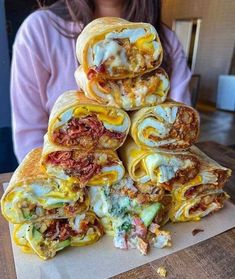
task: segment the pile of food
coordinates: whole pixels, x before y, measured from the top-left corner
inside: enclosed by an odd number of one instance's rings
[[[14,241],[26,252],[34,252],[43,259],[53,258],[58,251],[68,246],[82,246],[94,243],[105,234],[112,236],[114,246],[121,249],[137,248],[145,256],[152,246],[158,248],[171,246],[171,233],[163,228],[167,222],[197,221],[203,217],[222,208],[228,197],[223,188],[231,173],[229,169],[223,167],[208,157],[193,145],[197,140],[199,132],[199,117],[197,111],[186,105],[166,99],[170,83],[167,74],[160,67],[163,55],[163,50],[157,33],[152,25],[144,23],[133,23],[117,18],[99,18],[87,25],[79,36],[77,42],[77,58],[81,65],[75,72],[75,78],[81,90],[65,92],[57,100],[51,112],[47,133],[44,138],[44,146],[31,151],[16,170],[1,201],[2,213],[8,221],[14,224]]]

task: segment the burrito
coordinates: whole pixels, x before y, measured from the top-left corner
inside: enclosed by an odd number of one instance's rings
[[[91,202],[91,207],[100,219],[106,233],[113,236],[113,242],[115,247],[122,249],[136,248],[143,254],[147,254],[149,245],[148,235],[149,237],[148,227],[154,224],[159,228],[163,219],[164,206],[160,203],[164,195],[164,189],[158,193],[158,197],[154,196],[157,202],[143,197],[147,197],[147,193],[142,194],[135,186],[134,182],[127,174],[122,180],[114,184],[110,187],[91,187],[89,190]],[[156,241],[160,232],[158,232],[151,240],[152,242]],[[168,240],[166,242],[161,248],[169,245]]]
[[[196,147],[192,146],[190,149],[191,152],[197,155],[200,161],[200,170],[198,174],[195,178],[184,184],[175,184],[172,193],[175,199],[180,201],[189,199],[194,198],[198,195],[208,193],[212,191],[222,189],[227,181],[231,175],[231,170],[227,168],[222,166],[212,159],[210,158]]]
[[[111,106],[116,106],[122,108],[127,111],[136,110],[142,107],[148,106],[152,106],[163,103],[166,99],[170,84],[169,79],[166,73],[163,69],[159,68],[143,75],[132,78],[128,78],[116,80],[106,80],[102,77],[89,79],[85,73],[82,67],[80,66],[75,73],[75,78],[79,86],[84,92],[87,97],[95,100],[100,103]]]
[[[201,165],[200,170],[198,174],[195,178],[184,184],[175,184],[172,193],[172,203],[173,205],[170,212],[170,217],[172,221],[176,222],[181,221],[200,220],[200,218],[205,216],[212,212],[216,211],[223,207],[224,201],[230,197],[223,191],[223,188],[228,179],[231,175],[231,170],[220,165],[197,148],[194,146],[190,148],[190,151],[198,156]]]
[[[112,107],[107,107],[89,99],[80,91],[68,91],[61,95],[57,100],[53,108],[49,119],[48,134],[49,141],[55,145],[67,147],[75,147],[79,149],[88,150],[96,148],[101,149],[116,149],[122,145],[128,133],[130,125],[130,120],[126,112],[118,108]]]
[[[96,19],[87,25],[83,30],[78,37],[76,45],[76,52],[78,60],[83,67],[89,79],[95,76],[101,76],[108,79],[121,79],[129,77],[133,77],[154,70],[162,63],[163,51],[159,37],[154,27],[147,23],[137,23],[129,22],[123,19],[112,17],[105,17]]]
[[[149,196],[145,193],[142,194],[135,186],[134,182],[127,174],[122,180],[116,183],[109,187],[92,187],[89,189],[89,193],[91,201],[91,207],[94,212],[100,217],[102,222],[103,217],[105,221],[109,218],[112,222],[114,218],[124,218],[126,214],[138,214],[146,226],[149,226],[160,210],[161,206],[160,202],[164,195],[164,188],[155,195],[155,199],[151,200]],[[103,226],[107,228],[104,221]]]
[[[115,151],[106,149],[100,150],[82,151],[78,149],[74,149],[66,147],[59,147],[51,144],[48,139],[46,134],[44,138],[44,143],[41,161],[42,167],[49,176],[57,178],[75,183],[78,183],[81,187],[99,185],[97,186],[111,185],[116,182],[120,180],[124,176],[125,172],[124,168],[122,163],[118,157]]]
[[[143,148],[159,149],[164,150],[172,150],[177,151],[188,148],[197,141],[199,134],[199,116],[196,110],[191,107],[184,105],[185,104],[169,101],[154,107],[149,107],[143,108],[138,111],[131,114],[131,128],[130,133],[136,144]]]
[[[200,162],[196,155],[188,151],[180,152],[166,152],[143,149],[135,144],[132,139],[128,138],[123,147],[121,147],[119,154],[131,178],[135,181],[144,184],[150,181],[155,183],[156,185],[161,186],[168,190],[172,190],[174,183],[185,183],[194,178],[198,174],[200,167]]]
[[[89,197],[86,189],[82,189],[78,187],[79,185],[53,178],[42,172],[40,165],[40,161],[42,150],[40,147],[32,151],[28,154],[14,173],[11,179],[8,187],[1,200],[1,206],[4,217],[10,222],[16,224],[27,222],[35,222],[42,219],[63,218],[71,217],[79,213],[87,211],[89,207]]]
[[[217,211],[222,208],[225,201],[229,198],[228,194],[221,189],[214,189],[216,190],[212,190],[209,192],[200,194],[193,198],[191,198],[185,201],[176,201],[178,200],[173,201],[173,204],[169,214],[170,218],[172,222],[198,221],[203,217],[209,214]]]
[[[46,260],[55,256],[57,252],[69,246],[84,246],[92,244],[99,240],[103,234],[103,228],[99,220],[96,215],[92,212],[85,212],[77,215],[72,218],[58,219],[46,219],[39,222],[31,223],[27,224],[15,225],[14,234],[14,239],[15,243],[21,247],[24,252],[35,252],[38,256],[44,260]]]

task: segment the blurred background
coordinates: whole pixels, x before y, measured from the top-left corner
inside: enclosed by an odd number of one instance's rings
[[[188,59],[188,64],[191,69],[193,74],[190,86],[193,106],[199,110],[201,119],[201,130],[200,141],[205,141],[212,140],[225,145],[235,147],[235,32],[235,0],[163,0],[163,22],[176,32],[183,46]],[[9,92],[10,69],[12,46],[16,33],[20,25],[27,15],[37,8],[37,0],[0,0],[0,93],[0,173],[13,171],[17,165],[12,146],[10,101]]]

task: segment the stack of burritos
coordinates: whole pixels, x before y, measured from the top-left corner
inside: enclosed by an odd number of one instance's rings
[[[196,110],[189,106],[168,99],[167,95],[170,88],[169,77],[161,67],[163,51],[159,37],[154,27],[146,23],[134,23],[118,18],[97,18],[86,26],[78,37],[76,47],[77,57],[80,64],[74,75],[80,90],[73,90],[63,93],[57,100],[51,112],[43,147],[32,150],[25,158],[15,172],[1,202],[3,214],[8,221],[14,224],[14,241],[26,252],[34,252],[43,259],[53,258],[57,252],[68,246],[84,246],[98,241],[104,233],[112,236],[115,248],[126,249],[136,248],[145,256],[151,245],[158,248],[171,246],[171,233],[163,228],[167,222],[176,222],[195,221],[222,208],[228,197],[223,188],[232,171],[221,166],[203,153],[195,146],[199,133],[199,116]]]

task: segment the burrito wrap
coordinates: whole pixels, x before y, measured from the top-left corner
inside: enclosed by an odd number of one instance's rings
[[[8,187],[1,200],[1,207],[4,217],[9,221],[16,224],[27,222],[34,222],[42,219],[63,218],[70,217],[74,215],[88,210],[90,201],[86,189],[79,188],[77,184],[70,183],[69,181],[64,181],[50,177],[45,173],[42,170],[40,163],[42,148],[38,148],[33,150],[28,154],[26,156],[14,173]]]
[[[146,74],[134,78],[130,78],[115,80],[108,80],[101,77],[89,79],[81,66],[75,71],[75,78],[79,86],[84,92],[87,97],[93,99],[102,104],[120,107],[127,111],[135,110],[147,106],[151,106],[156,105],[162,103],[166,100],[170,84],[169,79],[165,71],[161,67],[155,70]]]
[[[127,28],[128,33],[130,29],[141,30],[146,32],[140,36],[135,36],[134,43],[137,43],[137,54],[139,54],[141,49],[143,49],[145,54],[146,49],[149,50],[148,43],[155,42],[157,54],[153,61],[153,65],[135,70],[134,68],[129,70],[125,69],[121,73],[111,74],[110,72],[101,70],[103,71],[100,73],[110,79],[117,79],[121,78],[132,77],[151,71],[157,68],[161,63],[163,55],[162,47],[158,36],[156,31],[153,26],[147,23],[137,23],[129,22],[125,20],[120,18],[110,17],[102,17],[94,20],[86,26],[80,34],[77,40],[76,47],[76,52],[78,60],[83,67],[86,74],[88,73],[90,68],[94,67],[94,61],[88,61],[92,59],[92,47],[97,43],[105,39],[105,36],[111,34],[121,32]],[[111,47],[111,51],[117,49],[117,53],[123,50],[119,43],[113,38],[109,36],[108,41],[115,45]],[[110,57],[117,58],[117,54],[113,53]],[[130,34],[129,36],[120,38],[121,42],[125,38],[129,38]],[[153,54],[148,56],[153,60]],[[103,64],[99,64],[97,68],[99,68]],[[130,49],[131,51],[132,44],[130,44]],[[109,49],[106,53],[110,52]],[[152,36],[154,38],[148,38]]]
[[[15,243],[21,247],[24,252],[35,252],[41,259],[46,260],[55,256],[57,252],[69,246],[84,246],[92,244],[98,241],[102,237],[103,233],[103,228],[98,218],[94,213],[89,211],[83,214],[74,216],[74,218],[62,219],[58,219],[50,220],[27,224],[15,225],[14,228],[14,239]]]
[[[170,101],[165,102],[165,103],[152,107],[143,108],[136,112],[132,112],[131,117],[131,126],[130,133],[136,144],[143,148],[146,148],[176,151],[189,148],[194,143],[197,141],[199,134],[199,116],[196,110],[181,103]]]
[[[200,170],[196,177],[184,184],[175,184],[172,193],[175,199],[181,201],[190,199],[194,198],[198,195],[203,194],[210,193],[214,191],[221,190],[231,175],[231,170],[227,168],[222,166],[212,159],[207,156],[206,154],[199,150],[196,146],[192,146],[189,150],[197,156],[200,162]]]
[[[130,125],[129,117],[126,112],[118,108],[112,107],[107,107],[96,102],[96,101],[89,99],[80,91],[69,91],[62,94],[57,100],[53,108],[49,119],[48,132],[49,141],[54,144],[60,146],[70,146],[85,150],[97,148],[117,149],[124,141],[128,133]]]
[[[81,187],[88,186],[92,186],[96,185],[99,186],[110,185],[120,180],[124,176],[125,172],[124,168],[122,164],[115,151],[107,149],[102,150],[84,151],[78,149],[67,147],[61,147],[51,144],[48,139],[47,135],[45,135],[44,140],[43,152],[42,153],[41,164],[44,170],[50,175],[61,179],[70,181],[74,183],[79,183]],[[71,164],[68,161],[70,160]],[[61,159],[57,158],[61,157]]]
[[[119,153],[120,157],[130,176],[133,180],[141,183],[145,183],[149,181],[155,182],[157,186],[164,186],[167,190],[171,190],[175,183],[185,183],[191,179],[192,179],[199,173],[200,163],[196,155],[192,153],[187,151],[181,152],[164,152],[142,149],[134,143],[132,139],[128,138],[124,145],[120,148]]]

